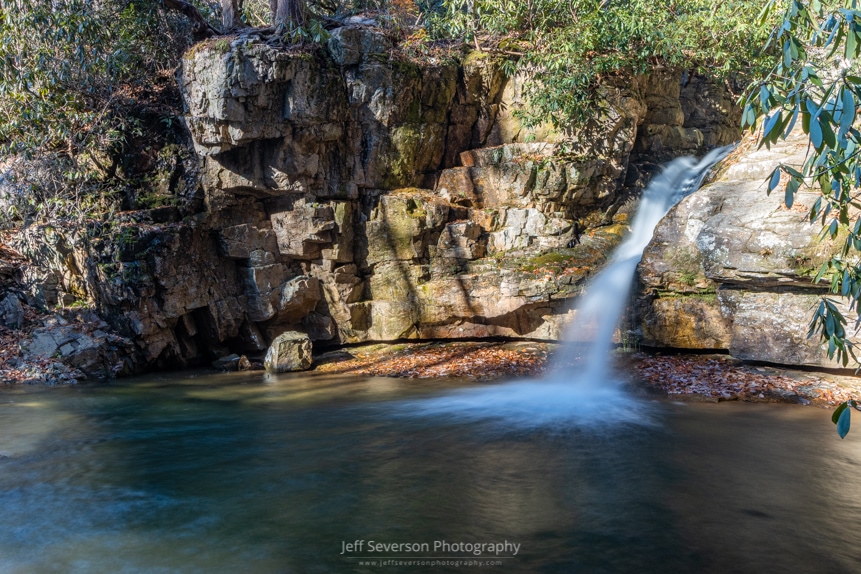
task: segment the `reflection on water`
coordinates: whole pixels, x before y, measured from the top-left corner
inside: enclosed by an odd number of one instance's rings
[[[339,555],[344,541],[421,542],[517,542],[521,551],[489,572],[861,572],[859,489],[861,485],[861,432],[838,440],[826,412],[815,408],[737,404],[699,405],[651,404],[648,425],[637,424],[637,409],[629,409],[627,422],[611,425],[501,426],[498,422],[467,416],[403,417],[403,409],[422,411],[426,395],[440,400],[438,389],[455,385],[400,380],[246,375],[187,375],[142,379],[104,387],[1,389],[0,403],[0,573],[81,572],[410,572],[422,569],[367,567]]]

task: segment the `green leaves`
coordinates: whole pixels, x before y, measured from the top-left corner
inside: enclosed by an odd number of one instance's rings
[[[785,204],[787,208],[791,208],[793,204],[794,200],[794,195],[797,191],[800,185],[800,181],[792,177],[787,183],[785,190]]]
[[[701,71],[715,77],[745,75],[765,69],[772,59],[758,48],[766,39],[771,24],[779,16],[777,8],[762,9],[762,1],[736,0],[721,2],[710,0],[639,0],[603,2],[599,0],[536,0],[532,2],[515,2],[511,0],[443,0],[438,3],[426,3],[424,11],[431,37],[475,41],[489,47],[502,46],[503,42],[515,45],[514,51],[522,53],[513,66],[516,71],[525,70],[536,76],[536,81],[523,85],[531,104],[519,114],[528,127],[550,121],[562,130],[583,124],[601,113],[601,86],[619,76],[649,73],[657,64],[669,68]],[[761,95],[767,106],[774,107],[778,102],[767,91]],[[797,42],[788,49],[800,57],[803,46]],[[782,117],[775,119],[774,131],[786,126]],[[752,123],[755,119],[755,111],[747,114]]]
[[[105,150],[113,140],[107,134],[124,126],[123,116],[129,112],[118,110],[134,91],[123,88],[151,82],[159,71],[174,68],[187,44],[183,41],[182,27],[187,24],[164,12],[157,0],[95,2],[88,0],[0,0],[0,147],[10,152],[33,153],[62,149],[73,155],[92,149]],[[3,10],[8,6],[14,6],[14,10]]]
[[[841,110],[838,136],[841,140],[846,137],[856,117],[856,104],[854,95],[852,90],[844,87],[841,91],[841,104],[842,108]]]
[[[781,171],[780,167],[779,167],[774,169],[774,170],[769,178],[768,183],[767,194],[769,194],[776,188],[779,183],[781,176]]]
[[[192,32],[186,19],[165,11],[160,0],[116,0],[95,2],[91,0],[0,0],[0,153],[27,158],[40,157],[52,170],[22,170],[17,174],[19,187],[29,190],[8,213],[0,213],[0,225],[6,224],[12,217],[49,219],[104,213],[113,200],[107,191],[112,176],[122,174],[119,159],[127,142],[143,133],[137,118],[143,109],[161,114],[173,105],[168,70],[174,70]],[[165,133],[160,126],[148,124],[148,131]]]
[[[836,425],[841,415],[849,406],[848,401],[839,405],[832,414],[832,422]]]
[[[827,298],[823,298],[816,310],[809,326],[807,337],[810,338],[820,333],[825,344],[828,357],[839,361],[843,367],[847,367],[850,359],[854,362],[858,362],[853,343],[846,339],[846,320],[833,301]],[[826,264],[817,275],[816,282],[825,272]],[[834,285],[835,275],[831,274],[832,288]],[[834,293],[838,291],[833,288]]]
[[[814,118],[810,121],[809,126],[809,132],[810,140],[813,145],[817,150],[821,149],[824,141],[822,127],[820,123]]]
[[[851,411],[847,407],[840,415],[836,424],[837,426],[837,432],[841,439],[845,438],[848,433],[850,429],[850,415]]]
[[[842,56],[848,60],[846,69],[851,70],[858,66],[854,60],[861,56],[861,14],[855,3],[827,3],[811,0],[792,0],[787,3],[780,22],[774,28],[770,41],[776,49],[774,66],[764,79],[749,88],[742,116],[742,127],[754,127],[762,117],[760,144],[768,146],[790,135],[800,115],[802,129],[809,137],[809,152],[802,166],[783,165],[772,171],[767,180],[767,194],[780,186],[781,174],[789,176],[784,188],[784,200],[787,207],[792,207],[802,183],[821,194],[810,209],[809,221],[821,220],[823,226],[822,239],[836,242],[833,254],[819,269],[813,282],[827,281],[829,293],[849,300],[847,306],[838,306],[837,301],[824,297],[810,321],[808,336],[820,336],[828,355],[846,367],[850,361],[858,363],[843,314],[847,308],[856,314],[861,306],[861,235],[859,189],[861,185],[861,133],[856,125],[861,94],[861,75],[818,74],[829,58]],[[761,14],[774,13],[778,2],[769,2]],[[829,50],[830,54],[824,57],[822,49]]]
[[[822,138],[824,142],[828,147],[833,149],[837,146],[837,142],[835,134],[832,127],[833,123],[831,116],[828,112],[822,112],[819,117],[816,118],[816,123],[818,124],[822,134]]]
[[[832,414],[832,422],[836,425],[838,434],[842,440],[848,434],[850,427],[851,410],[855,408],[857,404],[855,400],[850,400],[840,404]]]
[[[747,105],[743,111],[742,120],[742,126],[743,128],[747,126],[754,127],[756,122],[756,111],[751,105]]]

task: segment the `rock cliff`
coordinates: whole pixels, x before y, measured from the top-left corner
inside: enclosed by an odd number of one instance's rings
[[[262,353],[279,334],[289,331],[305,332],[318,345],[413,338],[514,337],[556,339],[568,312],[568,303],[625,230],[626,202],[658,160],[736,140],[737,114],[725,89],[705,79],[666,71],[605,86],[606,111],[577,134],[558,134],[544,127],[527,129],[516,119],[523,85],[530,78],[507,78],[488,54],[472,54],[463,62],[415,63],[399,52],[386,35],[370,25],[335,28],[323,50],[308,52],[275,48],[251,34],[196,45],[184,56],[180,82],[187,109],[185,121],[198,156],[205,210],[186,214],[169,207],[123,214],[111,221],[81,229],[30,227],[17,239],[17,249],[50,267],[54,286],[43,301],[90,301],[116,330],[138,342],[136,366],[181,366],[232,352]]]

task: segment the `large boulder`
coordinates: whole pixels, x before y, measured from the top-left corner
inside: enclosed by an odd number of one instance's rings
[[[267,372],[279,373],[308,370],[312,364],[312,343],[307,334],[293,331],[281,334],[273,341],[265,357],[264,366]]]
[[[699,349],[722,349],[741,359],[783,364],[835,367],[842,366],[828,358],[825,347],[817,337],[807,338],[807,330],[814,309],[826,288],[811,281],[817,270],[840,246],[834,242],[818,240],[821,224],[809,222],[809,210],[820,194],[809,191],[797,193],[792,208],[785,207],[782,191],[766,195],[765,180],[779,163],[800,166],[805,160],[808,139],[797,129],[788,139],[768,148],[756,149],[748,139],[735,160],[728,160],[717,180],[682,201],[659,225],[638,269],[642,290],[636,304],[642,343],[648,346]]]

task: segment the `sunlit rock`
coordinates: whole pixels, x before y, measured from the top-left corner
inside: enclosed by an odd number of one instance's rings
[[[270,346],[265,357],[264,366],[267,372],[279,373],[308,370],[312,364],[312,343],[307,334],[293,331],[289,331],[277,336]]]
[[[659,225],[639,267],[642,295],[637,302],[642,342],[648,346],[700,349],[723,349],[742,359],[785,364],[836,367],[840,364],[827,358],[826,348],[817,337],[806,338],[813,312],[826,286],[811,282],[822,263],[840,248],[839,243],[818,240],[822,224],[809,222],[809,209],[820,195],[813,191],[797,192],[792,208],[785,207],[783,193],[766,194],[765,180],[779,163],[802,165],[807,153],[807,137],[798,129],[786,140],[764,149],[747,148],[719,172],[718,179],[682,201]]]

